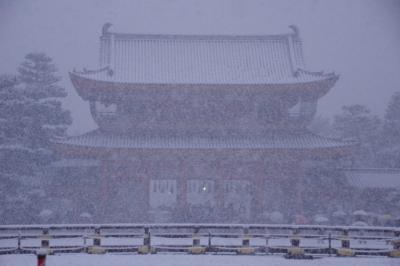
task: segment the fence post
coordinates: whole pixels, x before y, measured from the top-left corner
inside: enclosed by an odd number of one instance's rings
[[[248,227],[244,227],[243,229],[242,246],[239,248],[238,253],[238,254],[245,255],[250,255],[255,254],[255,248],[251,247],[250,246],[250,240],[251,236],[249,234],[249,229]]]
[[[331,233],[329,233],[328,238],[328,245],[329,243],[328,249],[328,253],[330,257],[332,253],[332,238]]]
[[[101,246],[101,230],[98,226],[94,231],[95,235],[93,239],[93,245],[96,246]]]
[[[43,228],[42,231],[41,241],[41,245],[40,249],[36,251],[37,259],[37,265],[40,266],[45,266],[46,264],[46,259],[47,255],[53,254],[52,253],[50,249],[50,239],[51,237],[49,233],[49,228]],[[20,236],[18,239],[18,245],[20,248]]]
[[[265,241],[265,252],[268,253],[269,253],[270,249],[269,251],[269,236],[266,236]]]
[[[83,248],[84,246],[83,251],[86,252],[88,251],[87,238],[88,238],[87,235],[83,235]]]
[[[198,235],[200,230],[197,226],[196,228],[195,226],[194,231],[192,238],[192,246],[190,250],[190,253],[193,254],[204,254],[206,250],[206,248],[201,246],[200,240],[200,236]]]
[[[269,242],[270,236],[270,232],[268,228],[265,228],[265,232],[264,230],[265,236],[265,253],[268,253],[266,254],[270,253]]]
[[[41,248],[40,246],[41,253],[47,253],[45,254],[50,255],[52,254],[52,250],[50,248],[50,239],[51,237],[49,233],[49,228],[43,228],[42,231],[42,235],[40,236],[41,242]],[[20,246],[20,243],[19,244]]]
[[[48,249],[50,246],[50,242],[49,237],[50,239],[49,232],[49,228],[43,228],[42,231],[41,244],[41,248]]]
[[[21,231],[18,232],[17,247],[17,251],[20,252],[21,250]]]
[[[299,258],[303,256],[304,256],[304,249],[300,248],[300,239],[298,235],[299,234],[299,230],[296,228],[294,228],[292,233],[292,237],[290,238],[290,242],[291,246],[287,251],[287,257],[290,258]]]
[[[337,251],[337,256],[346,257],[350,257],[355,256],[355,252],[350,248],[350,244],[349,233],[347,229],[344,229],[343,231],[343,235],[341,239],[341,249],[340,247]]]
[[[212,240],[211,239],[211,232],[208,232],[208,251],[211,251]]]
[[[92,254],[104,254],[106,253],[106,249],[102,247],[101,246],[101,229],[100,227],[96,227],[94,230],[93,243],[93,245],[87,248],[87,253]]]
[[[291,245],[292,246],[287,249],[287,253],[285,256],[285,258],[292,259],[311,259],[314,258],[310,255],[305,255],[305,253],[304,249],[300,247],[300,236],[298,236],[299,232],[299,230],[298,228],[294,228],[293,231],[292,236],[290,239],[290,243]]]
[[[395,238],[391,241],[393,248],[394,249],[389,252],[389,257],[391,257],[400,258],[400,231],[395,231]]]
[[[151,238],[150,229],[147,227],[145,227],[144,230],[143,245],[139,247],[138,252],[140,254],[147,254],[151,252],[152,251],[151,244]]]

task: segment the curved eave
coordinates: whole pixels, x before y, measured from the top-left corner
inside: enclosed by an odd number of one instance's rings
[[[236,152],[241,153],[245,151],[251,152],[251,154],[261,153],[279,157],[283,160],[286,158],[297,158],[298,160],[315,159],[323,159],[342,158],[350,156],[352,152],[352,146],[323,147],[306,149],[298,148],[287,149],[281,148],[270,149],[266,148],[257,148],[253,149],[245,148],[224,148],[216,149],[206,148],[200,149],[188,148],[184,149],[168,148],[138,148],[120,148],[84,146],[64,143],[53,143],[54,146],[58,152],[67,156],[91,158],[108,158],[117,152],[117,154],[130,156],[132,153],[143,154],[163,154],[166,156],[170,156],[176,154],[187,155],[200,153],[205,155],[224,154],[235,154]]]
[[[177,138],[170,138],[166,137],[162,138],[130,137],[104,136],[100,135],[95,131],[83,135],[66,139],[60,139],[54,143],[59,149],[65,152],[71,152],[79,154],[92,153],[98,155],[118,150],[129,151],[197,151],[233,151],[246,150],[277,153],[282,154],[288,153],[301,156],[305,154],[308,157],[320,157],[345,156],[350,154],[354,143],[323,137],[309,133],[302,136],[293,136],[279,137],[274,140],[268,138],[247,138],[231,139]]]
[[[276,91],[283,93],[287,93],[287,91],[312,94],[321,97],[326,94],[337,81],[339,76],[335,74],[329,74],[317,76],[316,75],[315,80],[310,81],[284,82],[280,83],[276,82],[266,83],[253,83],[255,84],[243,83],[233,84],[227,83],[178,83],[174,84],[170,83],[140,83],[120,82],[100,80],[90,77],[90,75],[85,75],[73,72],[68,73],[73,85],[81,97],[86,100],[97,98],[99,94],[114,94],[114,95],[128,93],[133,90],[150,90],[181,89],[200,90],[211,89],[228,88],[232,90],[237,89],[243,89]]]
[[[58,141],[53,144],[72,148],[112,150],[117,149],[131,150],[140,149],[150,149],[157,150],[161,149],[174,150],[270,150],[281,151],[285,150],[302,151],[315,150],[338,149],[345,149],[354,147],[352,144],[344,144],[321,146],[304,147],[296,146],[286,147],[278,146],[274,147],[270,146],[254,145],[228,145],[218,146],[214,145],[204,146],[197,146],[193,145],[185,146],[155,145],[146,145],[148,144],[125,147],[127,146],[117,145],[113,146],[109,145],[99,145],[81,144],[69,141]]]

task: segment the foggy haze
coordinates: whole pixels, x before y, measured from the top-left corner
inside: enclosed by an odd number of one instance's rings
[[[390,257],[400,257],[400,0],[0,0],[0,265],[33,265],[32,259],[37,259],[37,265],[46,265],[46,256],[67,253],[72,256],[49,256],[49,264],[88,266],[90,254],[104,254],[113,252],[113,256],[94,257],[98,265],[175,265],[211,265],[309,265],[309,259],[320,258],[330,265],[394,265]],[[228,255],[201,257],[192,254]],[[172,256],[183,254],[181,263]],[[281,263],[285,258],[295,263]]]
[[[66,108],[71,110],[74,121],[69,133],[76,134],[85,132],[95,127],[86,104],[77,95],[68,78],[68,71],[85,67],[94,68],[98,67],[99,33],[104,22],[111,22],[113,26],[112,30],[118,32],[174,34],[206,34],[261,35],[291,32],[287,25],[294,24],[298,26],[304,43],[304,52],[308,69],[315,70],[335,71],[340,77],[338,84],[318,103],[318,115],[330,116],[339,112],[342,106],[357,103],[366,105],[376,114],[382,115],[391,95],[400,88],[400,46],[400,1],[392,0],[335,0],[331,1],[313,0],[277,0],[273,1],[253,0],[170,0],[103,1],[97,0],[81,1],[62,0],[58,1],[48,0],[0,0],[0,73],[13,73],[25,54],[32,51],[44,52],[53,58],[63,78],[63,83],[69,95],[65,103]]]

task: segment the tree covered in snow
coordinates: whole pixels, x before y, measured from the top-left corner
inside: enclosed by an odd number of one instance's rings
[[[37,212],[38,198],[43,195],[40,185],[39,174],[50,161],[54,160],[54,155],[50,147],[52,139],[63,136],[71,120],[70,113],[62,108],[60,99],[66,96],[65,90],[57,84],[61,80],[56,74],[57,70],[51,58],[41,53],[29,53],[18,69],[19,74],[15,76],[1,75],[0,80],[0,155],[1,165],[0,172],[1,184],[0,190],[7,190],[0,199],[1,212],[6,212],[3,216],[9,219],[2,222],[33,222],[34,217],[29,215]]]
[[[370,110],[366,106],[355,104],[356,105],[343,106],[341,114],[335,116],[332,126],[336,136],[342,139],[355,141],[358,145],[353,150],[353,162],[355,163],[354,167],[370,167],[376,164],[376,152],[379,146],[379,142],[381,121],[378,116],[371,114]]]
[[[19,75],[13,78],[5,77],[2,80],[2,87],[1,91],[2,97],[1,111],[2,125],[2,137],[1,141],[3,150],[19,156],[6,156],[4,159],[8,162],[1,168],[17,174],[31,174],[45,165],[53,159],[53,154],[50,148],[50,141],[55,138],[60,137],[64,135],[68,125],[72,122],[69,112],[63,109],[59,99],[66,96],[65,90],[57,84],[61,80],[56,74],[56,68],[51,58],[41,53],[29,53],[18,69]]]
[[[26,130],[32,146],[36,148],[41,148],[48,149],[49,141],[53,139],[64,135],[68,126],[72,122],[69,111],[63,109],[60,100],[67,95],[65,89],[59,85],[60,77],[56,75],[57,70],[51,58],[42,53],[30,53],[25,58],[19,68],[19,78],[24,87],[23,93],[29,114],[27,112]]]
[[[24,126],[24,118],[22,110],[25,108],[24,102],[23,89],[16,76],[2,75],[0,78],[0,97],[1,101],[0,108],[0,159],[1,163],[0,174],[0,211],[1,223],[19,223],[25,220],[32,220],[28,208],[32,207],[30,203],[31,199],[28,192],[32,184],[32,172],[35,168],[34,165],[39,162],[41,156],[36,156],[34,150],[25,145]],[[21,214],[24,213],[24,218]]]
[[[380,162],[382,166],[392,168],[400,168],[400,92],[396,92],[392,97],[388,105],[384,118],[382,133],[381,142],[382,140],[382,149],[380,153]]]

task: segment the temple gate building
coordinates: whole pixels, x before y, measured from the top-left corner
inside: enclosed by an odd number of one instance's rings
[[[332,88],[338,79],[335,73],[311,72],[306,69],[303,58],[302,44],[297,27],[293,26],[287,34],[258,36],[148,35],[110,32],[111,23],[103,26],[100,42],[100,63],[97,70],[74,71],[70,73],[72,83],[81,98],[90,104],[90,111],[99,128],[85,134],[57,141],[57,148],[64,157],[77,159],[95,160],[98,171],[97,190],[102,192],[97,202],[108,212],[125,214],[123,221],[174,221],[179,217],[185,220],[207,221],[208,215],[222,219],[229,216],[239,221],[256,221],[264,211],[272,211],[278,208],[301,208],[301,182],[304,175],[304,164],[309,161],[339,158],[349,153],[349,143],[316,135],[306,129],[315,114],[318,100]]]

